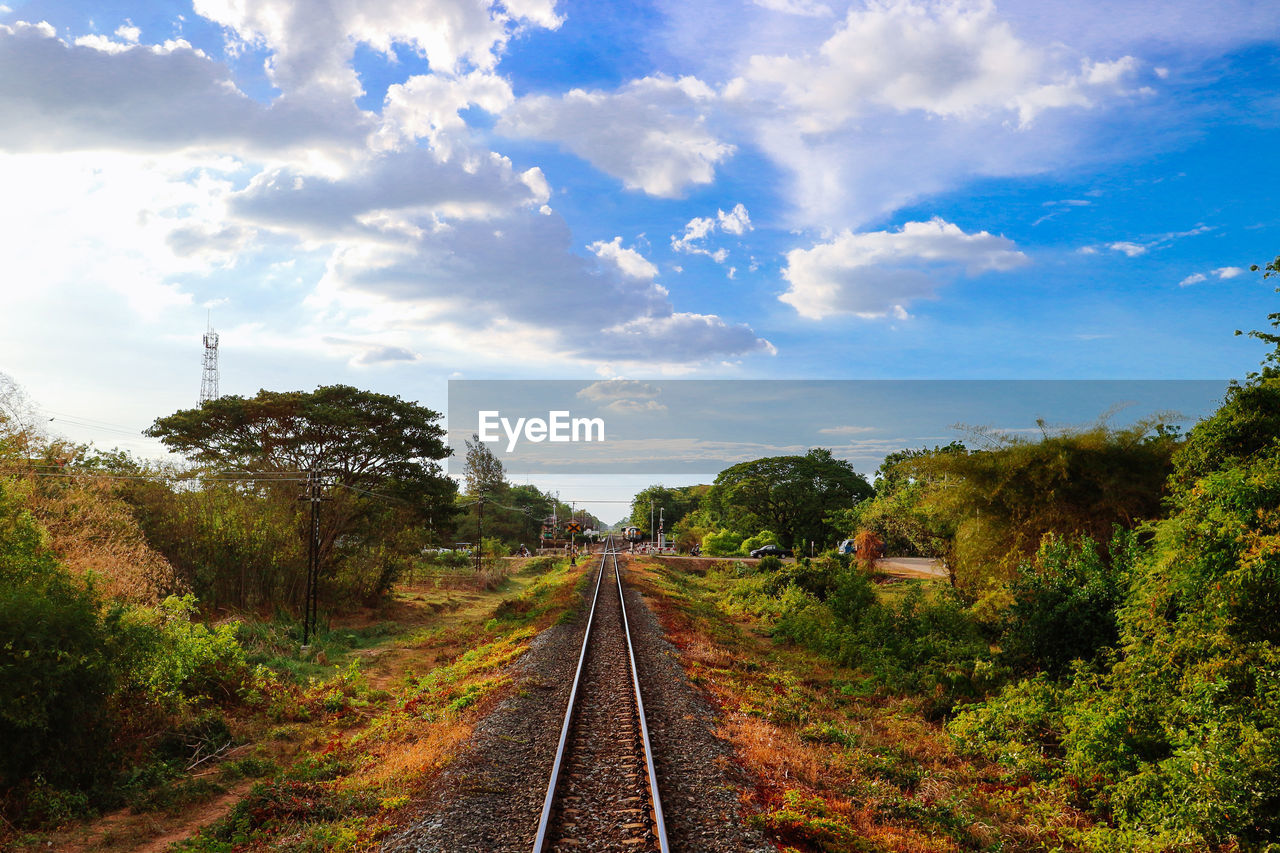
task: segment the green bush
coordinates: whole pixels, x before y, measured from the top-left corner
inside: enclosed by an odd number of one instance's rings
[[[0,479],[0,744],[0,783],[9,788],[39,777],[55,788],[91,785],[103,779],[103,758],[113,738],[109,702],[117,681],[109,653],[110,645],[96,595],[60,567],[44,545],[43,531],[20,505],[12,485]]]
[[[763,530],[753,536],[747,538],[742,541],[739,547],[739,551],[743,554],[748,554],[752,551],[767,545],[781,545],[780,541],[776,534],[769,530]]]
[[[1104,650],[1115,645],[1119,637],[1116,612],[1127,589],[1128,575],[1139,552],[1135,535],[1117,527],[1106,556],[1089,536],[1070,538],[1047,534],[1033,560],[1023,565],[1010,589],[1014,602],[1004,614],[1000,642],[1002,661],[1021,673],[1044,671],[1055,677],[1065,674],[1073,660],[1096,661]]]
[[[703,552],[707,555],[720,557],[737,556],[745,554],[741,548],[743,540],[743,535],[727,529],[722,529],[718,531],[706,534],[702,541]]]

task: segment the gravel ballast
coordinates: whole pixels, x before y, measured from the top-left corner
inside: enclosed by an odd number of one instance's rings
[[[480,853],[531,850],[585,626],[594,581],[586,587],[587,600],[575,622],[553,626],[540,633],[512,670],[516,690],[481,721],[459,757],[440,776],[414,822],[388,839],[382,848],[390,853]],[[627,588],[626,601],[660,785],[671,850],[680,853],[765,853],[775,849],[755,830],[743,824],[736,790],[745,787],[745,780],[734,771],[731,748],[713,735],[717,716],[712,706],[686,678],[674,648],[664,638],[656,617],[636,591]]]

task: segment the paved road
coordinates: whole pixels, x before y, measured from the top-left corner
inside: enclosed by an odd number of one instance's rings
[[[921,577],[946,579],[950,576],[940,560],[927,558],[887,557],[877,561],[877,569],[887,573],[909,577]]]

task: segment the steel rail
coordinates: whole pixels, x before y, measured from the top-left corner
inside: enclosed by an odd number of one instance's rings
[[[611,549],[612,539],[610,538],[602,557],[595,590],[578,663],[573,682],[564,719],[536,836],[533,845],[533,853],[544,853],[550,820],[575,706],[579,684],[584,665],[598,598],[608,553]]]
[[[654,831],[661,853],[670,853],[657,781],[656,765],[650,741],[626,610],[617,558],[618,551],[613,548],[613,539],[609,536],[600,564],[596,586],[577,667],[569,698],[556,754],[533,847],[533,853],[546,853],[549,828],[575,708],[579,685],[585,661],[600,590],[608,559],[612,556],[634,693],[655,822]]]
[[[655,761],[648,732],[638,673],[629,628],[616,551],[612,551],[614,568],[632,677],[636,704],[651,792],[655,824],[654,829],[661,853],[670,853],[659,792]]]

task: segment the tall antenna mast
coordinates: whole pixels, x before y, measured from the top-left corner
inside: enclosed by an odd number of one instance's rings
[[[211,314],[203,337],[204,349],[202,378],[199,402],[202,406],[206,401],[215,400],[219,397],[218,354],[219,337],[217,332],[211,327]]]

